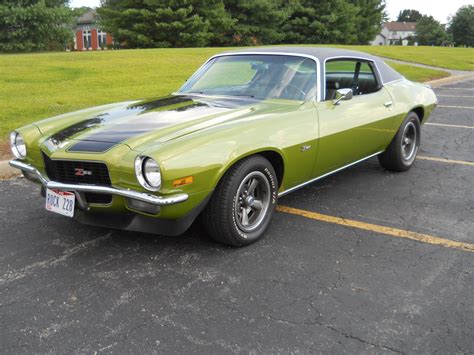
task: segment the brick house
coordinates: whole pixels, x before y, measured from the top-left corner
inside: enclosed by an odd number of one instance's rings
[[[381,31],[372,42],[372,45],[389,45],[400,44],[405,46],[408,45],[409,41],[415,37],[416,31],[416,22],[389,22],[384,24]]]
[[[84,50],[98,50],[105,49],[113,44],[113,39],[111,35],[98,28],[97,17],[97,12],[93,10],[81,16],[76,19],[76,25],[74,41],[74,49],[79,51]]]

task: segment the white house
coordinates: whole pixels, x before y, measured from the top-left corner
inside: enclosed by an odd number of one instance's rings
[[[384,24],[381,31],[371,43],[373,45],[386,45],[401,44],[405,46],[408,45],[409,41],[408,39],[415,36],[416,26],[416,22],[389,22]]]

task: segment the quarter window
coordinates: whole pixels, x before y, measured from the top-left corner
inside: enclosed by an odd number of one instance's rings
[[[373,64],[367,61],[353,60],[349,60],[335,60],[326,62],[325,70],[326,76],[326,100],[334,100],[337,89],[349,88],[353,90],[354,95],[363,95],[373,93],[379,90],[380,86],[374,71]]]

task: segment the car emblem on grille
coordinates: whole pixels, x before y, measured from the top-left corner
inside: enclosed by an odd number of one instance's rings
[[[92,175],[92,171],[86,170],[82,168],[75,168],[75,176],[83,176],[90,175],[88,176]]]

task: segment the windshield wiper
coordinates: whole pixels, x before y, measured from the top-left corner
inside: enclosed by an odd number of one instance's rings
[[[218,95],[230,97],[238,97],[257,98],[253,95],[243,94],[232,93],[228,93],[208,92],[200,91],[197,91],[193,92],[189,92],[181,93],[187,95],[187,94],[191,95],[195,94],[202,95]]]
[[[252,98],[256,98],[255,95],[241,94],[234,94],[230,95],[227,96],[231,96],[244,97]]]

